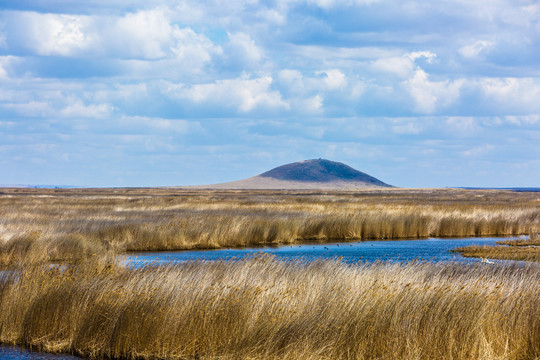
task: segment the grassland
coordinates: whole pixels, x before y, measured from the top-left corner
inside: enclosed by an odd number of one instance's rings
[[[519,193],[504,191],[442,190],[386,190],[339,192],[247,191],[200,191],[161,189],[3,189],[0,195],[0,243],[2,248],[0,262],[7,263],[28,253],[36,252],[50,259],[58,260],[108,252],[199,249],[251,246],[333,239],[385,239],[503,235],[527,234],[540,228],[540,203],[538,193]]]
[[[346,265],[337,260],[307,263],[278,261],[268,256],[232,262],[201,262],[134,269],[122,264],[118,255],[130,250],[198,249],[341,239],[392,239],[437,236],[470,236],[527,234],[539,230],[540,210],[538,194],[500,191],[434,190],[400,190],[337,192],[207,191],[160,189],[87,189],[83,190],[3,189],[0,195],[0,341],[44,351],[73,353],[94,359],[511,359],[540,359],[540,264],[469,265],[420,263],[398,264],[381,263]]]
[[[172,266],[130,269],[103,259],[81,262],[67,268],[25,267],[19,272],[0,275],[0,340],[5,343],[21,344],[37,350],[73,353],[92,358],[153,359],[497,359],[540,359],[540,266],[533,263],[525,266],[505,265],[500,266],[414,263],[397,265],[385,263],[346,265],[336,260],[310,263],[282,262],[266,257],[233,262],[198,262]]]

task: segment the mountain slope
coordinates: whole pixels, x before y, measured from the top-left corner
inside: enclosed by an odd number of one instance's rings
[[[287,164],[275,168],[256,176],[242,180],[231,182],[211,185],[197,186],[194,188],[219,189],[324,189],[328,190],[335,189],[352,189],[383,188],[394,187],[383,182],[378,179],[342,163],[323,159],[315,159]]]
[[[323,159],[309,160],[283,165],[259,175],[259,176],[272,178],[281,180],[285,180],[307,182],[330,182],[334,181],[355,182],[362,182],[379,186],[388,186],[387,184],[371,176],[342,163]]]

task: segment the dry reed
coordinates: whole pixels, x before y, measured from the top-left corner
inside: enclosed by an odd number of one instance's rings
[[[0,342],[18,344],[45,351],[74,353],[95,359],[443,359],[540,359],[540,271],[538,264],[493,266],[425,263],[395,264],[383,263],[348,265],[336,261],[282,262],[267,257],[231,262],[199,262],[157,267],[131,268],[118,264],[117,253],[129,250],[149,250],[211,248],[332,239],[414,238],[432,236],[471,236],[522,234],[540,229],[539,195],[501,191],[431,190],[408,190],[333,192],[201,191],[162,189],[104,189],[64,190],[0,189]],[[532,247],[506,246],[527,251]]]
[[[134,251],[200,249],[293,243],[313,240],[384,239],[505,235],[523,234],[540,229],[540,205],[538,193],[521,193],[506,191],[493,191],[442,189],[438,190],[389,190],[340,192],[286,191],[218,191],[159,189],[3,189],[0,195],[0,253],[10,253],[11,261],[31,248],[45,249],[49,258],[71,257],[75,253],[93,253]],[[16,239],[19,244],[22,236],[28,238],[26,247],[10,250],[11,240]]]
[[[338,261],[282,262],[266,257],[230,262],[198,262],[160,267],[125,268],[101,256],[66,267],[25,266],[20,271],[0,274],[0,341],[52,352],[69,352],[96,359],[408,359],[539,359],[540,352],[540,268],[533,263],[523,266],[508,264],[499,266],[425,263],[395,264],[385,263],[346,265]]]
[[[459,252],[464,256],[468,257],[489,258],[494,259],[511,260],[534,261],[540,262],[540,238],[538,233],[533,233],[528,238],[524,238],[500,241],[496,243],[504,246],[471,246],[454,249],[455,252]]]

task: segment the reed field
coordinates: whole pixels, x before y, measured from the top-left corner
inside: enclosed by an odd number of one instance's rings
[[[306,241],[422,238],[529,234],[540,229],[540,195],[536,193],[522,193],[506,191],[441,189],[437,190],[375,190],[334,192],[298,191],[229,191],[163,189],[1,189],[0,195],[0,264],[6,264],[18,258],[68,259],[109,252],[208,249],[293,243]]]
[[[93,359],[459,359],[540,359],[540,264],[522,265],[510,264],[494,266],[477,263],[473,265],[433,263],[390,264],[382,263],[347,265],[337,260],[306,263],[277,261],[271,257],[253,258],[230,262],[192,262],[187,264],[134,268],[125,267],[112,260],[102,257],[63,267],[24,266],[20,271],[0,274],[0,341],[30,347],[35,350],[72,353]]]
[[[251,359],[456,359],[517,360],[540,359],[540,264],[536,262],[490,264],[424,263],[342,263],[339,259],[311,262],[278,260],[268,255],[232,261],[188,263],[135,267],[123,262],[121,255],[129,251],[200,249],[281,244],[311,241],[531,234],[527,240],[509,240],[496,247],[515,248],[530,253],[537,243],[540,220],[540,194],[481,190],[386,190],[329,192],[303,191],[227,191],[164,189],[0,189],[0,343],[20,345],[40,351],[70,353],[93,359]]]
[[[524,239],[506,240],[497,242],[498,246],[471,246],[454,249],[455,252],[460,252],[463,256],[470,257],[485,258],[509,260],[532,261],[540,262],[540,237],[538,233],[532,233],[528,238]]]

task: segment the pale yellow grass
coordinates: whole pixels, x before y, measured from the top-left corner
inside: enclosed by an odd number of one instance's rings
[[[19,271],[0,275],[0,341],[52,352],[69,352],[96,359],[366,359],[538,359],[540,354],[540,269],[537,265],[505,266],[414,263],[401,265],[385,263],[346,265],[336,261],[322,261],[306,264],[299,262],[282,262],[266,257],[233,262],[197,263],[133,269],[120,267],[111,260],[83,261],[67,268],[25,267]]]
[[[538,193],[518,193],[506,191],[482,191],[443,189],[437,190],[380,190],[316,192],[312,191],[206,191],[162,189],[84,189],[62,190],[28,189],[4,189],[0,199],[0,242],[9,249],[11,240],[27,236],[38,242],[35,247],[59,258],[64,248],[83,248],[85,252],[98,253],[109,250],[117,252],[130,251],[201,249],[281,244],[318,240],[385,239],[503,235],[525,234],[540,228],[540,201]]]

